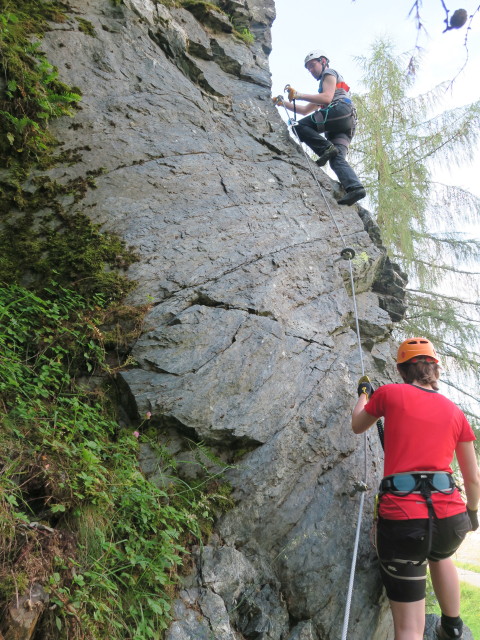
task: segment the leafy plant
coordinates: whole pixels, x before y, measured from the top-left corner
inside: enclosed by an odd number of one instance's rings
[[[234,29],[233,34],[241,40],[245,42],[246,44],[251,45],[255,41],[255,37],[253,33],[247,28],[243,28],[239,30]]]
[[[0,99],[0,124],[3,133],[0,137],[0,162],[4,165],[17,161],[25,162],[31,157],[38,158],[54,147],[55,141],[44,125],[49,119],[63,115],[72,115],[74,106],[81,98],[79,90],[73,90],[59,80],[57,68],[51,65],[39,49],[40,45],[38,41],[31,42],[30,34],[40,33],[47,19],[64,20],[59,6],[54,3],[45,3],[40,6],[36,3],[25,3],[23,12],[20,7],[13,11],[0,13],[0,63],[7,87]],[[39,12],[43,9],[43,15]]]
[[[98,296],[89,301],[75,292],[53,285],[39,295],[18,286],[0,287],[0,467],[0,517],[2,537],[0,580],[0,601],[5,608],[20,585],[28,586],[33,580],[42,582],[55,606],[42,616],[42,638],[64,637],[91,640],[109,638],[160,638],[170,619],[170,605],[178,573],[191,540],[200,538],[219,509],[230,503],[227,489],[222,486],[217,475],[208,474],[191,486],[174,475],[174,465],[168,453],[162,453],[170,468],[168,481],[160,487],[148,481],[138,466],[139,441],[147,442],[140,432],[121,428],[110,411],[109,396],[95,385],[90,391],[76,382],[79,377],[102,374],[106,368],[101,322],[106,312],[104,300]],[[204,456],[214,458],[203,445],[194,448],[200,466]],[[47,523],[43,530],[30,523]]]

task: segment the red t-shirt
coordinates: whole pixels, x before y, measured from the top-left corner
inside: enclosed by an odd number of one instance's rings
[[[461,410],[451,401],[437,392],[420,388],[410,384],[388,384],[376,390],[365,407],[366,412],[375,417],[384,417],[384,475],[417,471],[439,471],[452,472],[451,465],[457,443],[476,440],[472,429]],[[401,520],[419,518],[428,518],[428,510],[425,499],[419,494],[400,496],[385,494],[381,499],[379,512],[382,517],[393,520]],[[448,495],[439,493],[432,494],[432,500],[437,517],[444,518],[464,512],[466,508],[459,491],[455,490],[453,494]]]

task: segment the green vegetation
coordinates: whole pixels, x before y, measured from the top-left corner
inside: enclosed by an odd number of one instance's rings
[[[478,614],[478,607],[480,600],[480,589],[465,583],[466,582],[460,582],[461,590],[461,614],[464,621],[471,630],[473,638],[477,638],[480,637],[480,620]]]
[[[0,96],[0,166],[24,165],[33,159],[37,160],[51,152],[56,143],[45,126],[50,119],[63,115],[72,115],[75,105],[80,99],[79,90],[70,88],[58,80],[58,70],[50,64],[39,49],[40,42],[31,40],[31,34],[40,34],[45,29],[46,19],[64,21],[64,16],[58,4],[53,2],[37,3],[32,1],[20,3],[20,7],[0,14],[0,62],[7,86]]]
[[[108,372],[101,325],[106,311],[100,295],[91,301],[54,283],[39,295],[18,286],[0,287],[0,392],[1,538],[0,600],[5,607],[22,584],[25,589],[34,581],[42,582],[56,607],[42,615],[42,637],[95,639],[114,638],[159,638],[169,619],[170,602],[178,572],[190,541],[209,529],[215,513],[230,506],[229,489],[205,469],[202,479],[188,485],[175,476],[175,462],[164,448],[156,446],[164,477],[162,489],[147,481],[139,468],[137,459],[139,443],[148,441],[141,430],[121,429],[112,414],[109,390],[79,385],[77,379]],[[51,526],[50,533],[35,526],[28,528],[31,521]],[[200,465],[207,449],[199,447],[196,458]]]
[[[54,152],[58,144],[47,128],[50,119],[73,114],[81,93],[59,81],[57,69],[50,64],[40,50],[40,42],[32,40],[32,35],[42,36],[47,20],[66,21],[61,5],[54,2],[39,3],[32,0],[21,2],[19,8],[0,14],[0,64],[6,87],[0,94],[0,167],[7,168],[0,181],[2,227],[0,231],[0,282],[19,283],[27,277],[32,288],[54,279],[65,287],[75,282],[75,289],[87,295],[102,292],[105,298],[112,301],[119,300],[134,286],[118,270],[134,262],[135,256],[116,235],[103,233],[81,212],[68,212],[63,203],[68,200],[78,202],[89,189],[95,188],[95,171],[61,184],[37,172],[58,162],[76,161],[72,154],[55,156]],[[25,182],[34,168],[38,175]]]
[[[79,26],[79,30],[88,35],[92,37],[96,37],[96,32],[94,27],[92,23],[87,20],[82,18],[76,17],[76,21],[78,22]]]
[[[255,41],[255,37],[254,34],[252,34],[248,28],[243,28],[239,30],[238,31],[234,29],[233,34],[238,38],[245,42],[246,44],[251,45]]]

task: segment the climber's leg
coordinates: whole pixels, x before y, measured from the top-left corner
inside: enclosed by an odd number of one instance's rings
[[[390,600],[390,605],[393,617],[395,634],[395,640],[423,640],[425,621],[425,599],[413,602],[398,602]]]

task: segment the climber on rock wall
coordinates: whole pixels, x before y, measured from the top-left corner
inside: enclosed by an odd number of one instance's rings
[[[395,640],[422,640],[424,631],[427,562],[435,592],[442,614],[436,630],[439,639],[462,639],[463,623],[460,617],[460,590],[456,568],[451,558],[469,531],[478,529],[478,508],[480,493],[480,474],[473,442],[476,438],[464,414],[453,402],[438,393],[439,361],[433,345],[426,338],[410,338],[400,345],[397,358],[397,369],[405,384],[387,384],[374,391],[370,383],[361,378],[358,388],[359,398],[352,414],[352,428],[355,434],[363,433],[380,418],[384,416],[384,474],[378,495],[378,517],[376,525],[376,545],[381,575],[390,603],[395,629]],[[466,495],[465,503],[453,479],[451,465],[455,453],[460,468]]]
[[[347,194],[338,200],[339,204],[351,205],[365,197],[366,193],[356,174],[346,160],[348,148],[355,132],[356,118],[348,86],[339,73],[329,67],[329,60],[323,52],[317,50],[307,53],[304,63],[306,68],[319,83],[318,94],[301,94],[287,84],[288,100],[284,100],[281,96],[272,99],[276,106],[284,106],[289,110],[305,115],[311,114],[294,124],[298,139],[306,143],[318,156],[316,163],[323,167],[329,160],[331,167]],[[307,101],[307,105],[297,105],[295,101]]]

